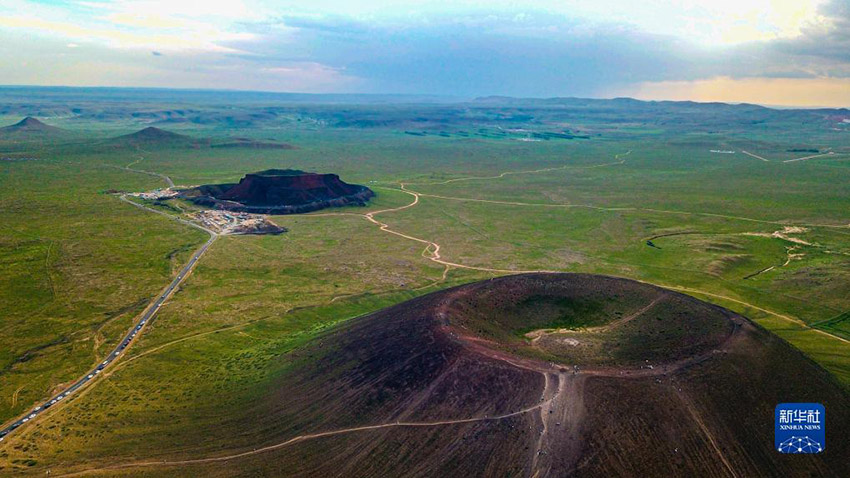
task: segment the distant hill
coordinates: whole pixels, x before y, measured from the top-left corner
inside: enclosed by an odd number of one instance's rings
[[[128,134],[109,139],[104,144],[111,147],[123,148],[125,147],[136,148],[142,146],[147,148],[166,147],[208,147],[210,143],[209,138],[196,138],[191,136],[180,134],[154,127],[145,127],[147,128]]]
[[[770,109],[763,106],[745,103],[736,103],[681,101],[673,101],[667,100],[659,101],[649,100],[640,100],[628,97],[620,97],[608,99],[600,99],[569,97],[535,98],[523,98],[500,96],[477,97],[470,103],[474,105],[503,106],[569,107],[574,108],[657,110],[661,109],[674,110],[694,110],[701,109],[711,111],[718,109],[740,111],[758,111]]]
[[[288,143],[283,143],[272,141],[256,140],[248,138],[237,137],[221,143],[211,144],[211,147],[216,148],[221,148],[230,149],[234,148],[249,149],[295,149],[295,146]]]
[[[29,137],[33,138],[40,137],[63,136],[68,132],[63,129],[54,126],[48,125],[33,117],[28,116],[19,122],[5,127],[0,128],[0,136],[11,137],[17,137],[24,138]]]
[[[240,149],[283,150],[296,149],[293,145],[286,143],[269,140],[259,140],[242,137],[216,139],[205,137],[195,137],[181,134],[151,126],[150,126],[136,132],[109,139],[106,144],[118,147],[129,146],[133,147],[138,146],[153,147],[157,146],[205,148]]]
[[[189,136],[183,135],[153,127],[147,127],[139,131],[129,134],[117,137],[112,141],[131,143],[162,143],[189,142],[193,141]]]

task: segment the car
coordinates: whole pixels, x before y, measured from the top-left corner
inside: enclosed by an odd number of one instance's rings
[[[90,374],[86,377],[90,379],[93,377],[93,374]]]

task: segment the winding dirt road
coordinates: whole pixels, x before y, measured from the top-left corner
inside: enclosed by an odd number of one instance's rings
[[[465,265],[443,259],[440,253],[441,245],[430,240],[414,236],[395,230],[388,224],[375,219],[376,215],[409,209],[419,204],[421,196],[449,200],[477,202],[521,206],[570,208],[579,207],[610,211],[644,211],[674,214],[714,217],[760,223],[788,226],[787,222],[758,219],[731,215],[630,207],[610,208],[588,205],[526,203],[433,195],[425,194],[407,189],[408,183],[400,183],[400,188],[394,190],[403,192],[413,196],[414,200],[409,204],[395,208],[389,208],[361,215],[385,232],[426,245],[422,255],[431,261],[452,268],[456,268],[498,274],[543,273],[556,273],[564,271],[539,269],[534,270],[504,269]],[[742,300],[714,293],[676,285],[661,284],[638,280],[648,284],[687,293],[700,295],[728,301],[751,308],[793,323],[804,329],[814,331],[820,334],[846,343],[850,341],[822,330],[810,326],[802,320],[764,308]],[[503,178],[509,174],[531,174],[565,168],[548,168],[539,170],[508,172],[493,176],[467,178],[471,180],[489,180]],[[850,225],[826,224],[801,224],[797,226],[848,229]],[[599,167],[623,164],[625,159],[612,163],[606,163],[590,167]],[[447,182],[460,180],[466,178],[458,178]],[[629,155],[630,151],[621,155]],[[429,184],[445,184],[445,182]]]

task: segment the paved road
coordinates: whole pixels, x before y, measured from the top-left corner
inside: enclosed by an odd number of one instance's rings
[[[191,222],[165,214],[168,216],[208,232],[210,237],[192,256],[188,262],[162,293],[147,308],[134,328],[130,330],[115,349],[100,364],[70,386],[47,401],[31,410],[28,414],[0,430],[0,441],[4,440],[7,435],[53,406],[81,388],[87,383],[92,380],[113,362],[117,361],[124,351],[131,345],[138,334],[155,315],[163,304],[180,284],[189,274],[196,263],[218,236],[215,232]],[[128,200],[122,195],[121,199],[138,207],[159,213],[161,212],[146,207]]]
[[[147,211],[162,215],[176,221],[190,226],[205,231],[213,237],[218,236],[218,233],[199,224],[182,218],[178,216],[166,213],[162,211],[151,208],[127,198],[127,195],[121,195],[120,200],[139,208]]]

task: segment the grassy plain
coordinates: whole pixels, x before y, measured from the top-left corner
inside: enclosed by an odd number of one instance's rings
[[[657,124],[612,125],[602,118],[575,119],[575,128],[592,132],[590,139],[521,141],[491,132],[484,135],[455,134],[473,127],[450,125],[448,135],[406,135],[407,126],[327,126],[324,111],[306,109],[273,124],[161,126],[198,137],[248,136],[294,143],[296,150],[232,150],[162,147],[127,148],[104,145],[102,138],[138,129],[140,124],[129,119],[110,121],[60,119],[55,124],[101,140],[68,144],[0,142],[9,155],[39,159],[0,162],[0,287],[3,314],[0,324],[0,421],[11,420],[97,363],[206,236],[202,232],[123,203],[105,190],[146,190],[165,185],[159,177],[121,169],[126,166],[170,176],[178,186],[237,180],[248,171],[287,167],[339,174],[345,181],[369,185],[379,194],[371,205],[273,219],[290,231],[280,236],[228,236],[219,239],[121,363],[63,407],[51,411],[0,443],[0,473],[16,471],[37,473],[83,463],[93,465],[156,457],[200,457],[264,443],[249,421],[274,391],[275,378],[293,364],[293,352],[340,322],[451,285],[503,274],[497,270],[551,270],[598,273],[631,278],[672,288],[745,314],[792,344],[850,386],[850,226],[850,160],[843,156],[787,163],[789,147],[810,140],[837,150],[850,144],[847,136],[821,130],[820,124],[799,132],[793,122],[747,127],[736,124],[720,135]],[[425,243],[387,233],[362,216],[367,212],[401,207],[415,200],[410,191],[421,193],[415,206],[374,216],[392,230],[439,245],[441,259],[464,266],[449,269],[431,259]],[[708,152],[714,148],[752,151],[772,160]]]

